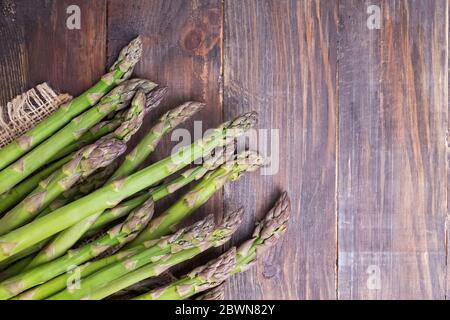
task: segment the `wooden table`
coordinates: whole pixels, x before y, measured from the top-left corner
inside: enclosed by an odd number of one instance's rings
[[[203,120],[203,128],[211,127],[249,110],[258,110],[262,129],[279,129],[279,173],[273,176],[249,175],[229,185],[205,205],[197,217],[213,211],[219,217],[228,210],[243,205],[246,210],[245,223],[231,241],[235,245],[250,234],[253,224],[271,205],[281,190],[286,189],[292,198],[293,216],[287,236],[251,270],[230,280],[227,285],[227,297],[241,299],[381,299],[406,298],[445,299],[449,290],[447,259],[449,156],[448,125],[448,60],[449,2],[445,0],[423,1],[383,1],[219,0],[199,1],[165,0],[128,1],[110,0],[81,1],[3,0],[0,24],[0,100],[2,104],[20,92],[44,80],[63,91],[76,94],[95,82],[117,55],[119,49],[139,33],[144,38],[144,57],[135,70],[137,76],[149,78],[170,88],[168,97],[146,125],[167,110],[188,99],[205,101],[209,106],[195,118]],[[69,30],[66,25],[68,5],[77,4],[81,10],[81,29]],[[370,4],[381,8],[381,29],[368,28],[368,22],[376,11]],[[175,143],[167,139],[150,161],[165,156]],[[201,261],[215,255],[209,252]]]

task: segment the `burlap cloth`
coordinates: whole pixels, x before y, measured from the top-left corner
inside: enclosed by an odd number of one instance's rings
[[[42,83],[31,89],[19,95],[9,102],[4,106],[0,106],[0,149],[33,127],[52,113],[62,104],[67,102],[73,97],[64,93],[58,93],[54,90],[46,83]]]

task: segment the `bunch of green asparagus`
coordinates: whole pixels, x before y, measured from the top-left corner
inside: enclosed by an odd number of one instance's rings
[[[233,248],[218,258],[178,279],[174,278],[162,286],[150,287],[142,284],[166,274],[173,267],[191,259],[214,247],[222,246],[239,227],[244,212],[241,208],[226,215],[217,225],[212,214],[184,228],[185,220],[228,182],[240,178],[244,173],[255,171],[264,164],[263,158],[253,151],[236,152],[235,140],[255,125],[257,117],[254,112],[244,114],[219,126],[206,136],[152,164],[145,166],[146,161],[165,135],[203,108],[203,103],[187,102],[166,112],[143,136],[133,149],[127,151],[127,143],[142,126],[145,115],[157,107],[168,90],[147,79],[130,78],[142,54],[142,43],[139,36],[122,49],[117,60],[98,83],[59,109],[15,141],[0,149],[0,299],[101,299],[120,296],[123,292],[139,286],[141,292],[134,291],[134,299],[220,299],[224,297],[223,283],[230,275],[247,270],[267,247],[273,245],[286,228],[290,212],[289,200],[285,192],[273,208],[257,226],[252,237],[237,249]],[[189,188],[163,212],[155,214],[155,203],[168,196],[182,191],[185,187]]]

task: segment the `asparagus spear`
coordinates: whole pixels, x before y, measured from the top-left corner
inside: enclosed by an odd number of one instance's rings
[[[177,300],[186,299],[198,293],[217,286],[222,283],[233,274],[248,270],[265,251],[276,243],[277,241],[286,230],[288,221],[290,216],[290,202],[286,193],[283,193],[275,205],[268,213],[262,222],[257,225],[253,234],[252,238],[246,241],[237,249],[234,247],[216,259],[211,261],[204,266],[198,267],[181,279],[165,287],[153,290],[136,298],[138,300]]]
[[[63,193],[61,197],[57,199],[39,215],[42,216],[63,206],[68,203],[77,199],[99,188],[104,185],[105,181],[107,181],[117,169],[117,163],[112,163],[103,170],[89,177],[84,181],[76,185],[68,191]],[[164,86],[151,91],[146,97],[145,114],[150,110],[155,108],[159,105],[167,90]],[[133,116],[133,110],[122,110],[119,119],[117,119],[123,127],[127,122],[127,117]],[[120,128],[114,128],[118,129],[120,134]],[[135,114],[140,117],[140,114]],[[127,139],[121,138],[125,140]]]
[[[255,152],[249,151],[245,151],[238,155],[235,160],[224,164],[220,167],[207,175],[192,189],[170,207],[162,214],[150,222],[148,226],[138,235],[134,241],[128,244],[128,248],[148,240],[156,239],[174,230],[179,223],[203,204],[218,190],[224,185],[226,181],[238,179],[243,173],[253,171],[259,168],[263,163],[263,158]]]
[[[0,219],[0,236],[16,228],[23,225],[34,218],[37,214],[64,191],[68,189],[81,178],[89,175],[98,168],[106,166],[126,150],[126,146],[122,141],[115,139],[101,139],[98,142],[83,148],[77,154],[72,160],[64,165],[46,179],[40,182],[37,188],[31,193],[20,203]]]
[[[163,135],[180,123],[184,121],[200,109],[204,105],[197,102],[188,102],[177,108],[166,113],[160,120],[141,141],[125,160],[123,164],[118,168],[108,181],[112,181],[116,179],[122,178],[136,171],[137,168],[154,149],[161,139]],[[65,252],[72,245],[80,239],[102,214],[102,211],[89,217],[73,226],[58,236],[59,244],[53,245],[60,248],[58,249],[53,248],[51,257],[47,253],[44,260],[43,256],[41,262],[50,260]],[[159,104],[160,99],[157,103]]]
[[[203,164],[187,170],[174,179],[160,186],[152,188],[144,193],[120,204],[112,209],[104,211],[100,217],[96,221],[89,230],[88,235],[91,235],[110,223],[126,215],[133,209],[151,197],[156,202],[168,195],[173,193],[192,182],[200,179],[209,171],[214,170],[227,161],[232,157],[234,150],[234,146],[224,146],[226,147],[215,150],[215,155],[209,157],[204,160]]]
[[[116,220],[129,214],[132,210],[141,205],[150,198],[155,202],[180,189],[191,182],[199,179],[204,176],[207,172],[215,169],[227,161],[232,157],[234,150],[234,146],[225,146],[225,147],[216,149],[214,154],[204,159],[203,165],[187,170],[178,177],[167,183],[151,189],[143,194],[126,201],[112,209],[104,211],[103,213],[91,227],[87,235],[91,235],[98,231],[105,226]],[[7,274],[11,276],[17,274],[25,268],[31,260],[28,260],[28,263],[21,263],[12,270],[7,269]]]
[[[139,37],[129,43],[126,47],[122,49],[117,60],[109,70],[109,72],[102,77],[99,82],[79,96],[61,107],[53,114],[23,135],[15,141],[0,149],[0,169],[4,168],[49,137],[69,122],[73,118],[95,104],[105,94],[123,80],[129,78],[142,53],[142,43]]]
[[[27,269],[52,260],[62,255],[76,243],[80,238],[90,227],[99,215],[92,215],[60,233],[39,253],[36,256],[27,267]],[[141,126],[142,124],[145,112],[145,93],[139,89],[131,102],[131,106],[126,115],[121,125],[110,135],[115,139],[117,139],[123,143],[127,142]]]
[[[204,293],[195,298],[195,300],[210,300],[208,301],[215,300],[224,300],[225,298],[225,287],[224,282],[214,288],[210,289]]]
[[[173,266],[184,261],[188,260],[212,247],[217,247],[225,243],[237,229],[241,222],[243,210],[240,209],[226,216],[222,224],[214,229],[214,219],[212,215],[205,219],[206,223],[199,228],[195,228],[184,236],[183,240],[171,245],[169,251],[160,253],[160,255],[156,257],[150,253],[155,247],[144,251],[106,268],[87,278],[82,280],[80,288],[71,292],[67,289],[49,298],[50,300],[87,299],[98,300],[106,297],[127,287],[147,278],[159,275]]]
[[[177,251],[181,248],[187,248],[186,244],[192,243],[193,235],[198,234],[200,230],[212,229],[213,225],[212,216],[209,216],[204,219],[186,228],[184,228],[171,235],[163,237],[155,241],[149,241],[129,249],[123,249],[112,255],[93,262],[88,262],[80,267],[79,274],[81,278],[85,278],[90,275],[116,262],[122,261],[141,252],[146,251],[146,257],[149,259],[160,256],[171,251]],[[30,290],[16,297],[18,299],[23,299],[27,300],[31,299],[36,300],[42,299],[65,289],[67,283],[71,276],[71,273],[65,273],[57,277]]]
[[[126,116],[127,110],[121,110],[114,115],[111,119],[107,119],[99,123],[91,128],[86,132],[82,135],[80,139],[74,143],[60,150],[51,160],[55,160],[60,158],[74,151],[79,149],[84,146],[93,142],[105,135],[112,132],[120,126],[124,120]],[[147,94],[147,99],[145,113],[152,109],[157,107],[160,103],[165,95],[167,91],[167,87],[159,87]]]
[[[98,212],[98,213],[83,220],[57,236],[56,243],[50,243],[52,255],[48,257],[47,253],[41,256],[40,263],[51,260],[62,254],[82,237],[102,213],[103,212]],[[169,111],[167,116],[163,117],[164,121],[162,124],[165,128],[185,120],[191,115],[198,110],[201,104],[194,102],[187,106],[186,106],[180,110]],[[150,132],[155,134],[148,134],[134,150],[132,153],[139,149],[139,151],[148,156],[162,137],[157,128],[162,127],[160,125],[153,128]],[[127,167],[126,171],[122,170],[122,166],[113,173],[107,181],[108,182],[124,177],[134,172],[138,165],[144,161],[146,157],[141,157],[132,162],[135,167],[133,168]],[[159,105],[166,91],[166,87],[159,90],[155,90],[155,95],[149,96],[149,103],[146,105],[152,108]],[[144,105],[144,100],[139,103]],[[126,116],[124,121],[127,122]],[[36,265],[37,261],[32,265]]]
[[[165,134],[189,118],[195,113],[205,106],[204,104],[196,102],[186,102],[178,107],[165,113],[160,119],[141,140],[138,144],[126,157],[124,161],[115,173],[113,174],[112,179],[122,178],[136,171],[136,170],[154,150],[164,134]]]
[[[256,121],[256,113],[247,113],[230,122],[225,123],[214,131],[208,136],[195,142],[189,146],[179,150],[174,154],[126,178],[114,181],[90,194],[54,211],[43,217],[0,237],[0,262],[5,259],[55,234],[100,211],[113,207],[126,198],[160,181],[166,177],[188,165],[193,160],[201,157],[217,147],[228,144],[251,127]]]
[[[53,161],[59,159],[64,156],[73,152],[97,140],[107,134],[115,130],[121,123],[120,118],[113,118],[115,119],[102,121],[97,124],[84,133],[77,141],[59,150],[57,154],[52,157],[50,161]],[[121,114],[123,112],[118,112]]]
[[[147,80],[135,79],[124,82],[102,98],[98,104],[77,117],[71,120],[71,122],[52,136],[18,160],[0,172],[0,194],[8,190],[24,179],[51,159],[60,149],[69,145],[81,137],[84,132],[104,118],[109,113],[118,110],[123,109],[128,103],[139,88],[148,92],[157,85]]]
[[[12,189],[5,193],[0,195],[0,213],[6,212],[8,210],[12,208],[21,201],[32,191],[37,187],[40,181],[48,177],[52,173],[58,169],[63,165],[68,162],[73,158],[73,155],[69,155],[55,162],[44,168],[39,172],[26,179]]]
[[[113,227],[102,237],[78,249],[70,251],[65,255],[53,261],[37,267],[8,279],[0,283],[0,300],[4,299],[8,299],[28,289],[51,279],[65,272],[71,267],[81,264],[111,249],[119,248],[125,243],[134,238],[137,234],[149,221],[153,213],[154,206],[152,201],[148,201],[144,205],[132,212],[126,221]]]
[[[60,275],[14,297],[13,300],[41,300],[69,287],[68,284],[73,277],[72,271],[76,270],[69,270],[69,271]],[[127,250],[122,250],[114,254],[92,262],[87,262],[77,267],[78,274],[80,278],[83,278],[94,273],[115,262],[123,260],[145,249],[144,244]]]
[[[16,261],[21,261],[25,258],[33,258],[32,254],[44,247],[46,240],[43,241],[25,250],[20,253],[9,258],[5,260],[0,264],[0,268],[2,271],[0,274],[0,280],[6,279],[13,275],[20,273],[26,265],[22,264],[25,262],[18,263]],[[21,269],[18,267],[22,265]],[[29,263],[32,260],[28,260]],[[15,265],[18,264],[19,266]]]

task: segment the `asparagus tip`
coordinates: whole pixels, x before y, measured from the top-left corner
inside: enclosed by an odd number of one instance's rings
[[[231,212],[227,214],[224,218],[222,222],[214,231],[211,235],[211,237],[215,247],[219,246],[227,242],[238,228],[241,223],[244,210],[241,208]]]
[[[138,234],[148,223],[152,217],[154,212],[154,202],[150,199],[136,209],[132,211],[124,222],[112,228],[108,232],[111,236],[118,234],[122,231],[125,231],[126,236],[124,238],[121,242],[124,244],[134,239]]]
[[[92,144],[87,146],[83,148],[79,151],[79,155],[83,158],[80,163],[81,169],[82,167],[83,176],[88,176],[95,170],[99,168],[105,167],[112,163],[115,159],[125,152],[126,148],[126,144],[122,141],[118,139],[112,137],[108,135],[100,139]],[[79,162],[75,159],[67,164],[63,167],[66,168],[72,165],[72,162]]]
[[[204,158],[202,166],[208,170],[213,170],[217,168],[221,165],[233,159],[234,154],[235,150],[235,145],[234,141],[231,141],[230,143],[223,146],[218,147],[213,150],[213,154],[209,155],[209,156]]]
[[[236,127],[243,128],[241,129],[247,130],[256,125],[257,124],[258,116],[257,112],[253,111],[251,112],[245,113],[238,117],[234,119],[231,123],[231,128]]]
[[[146,97],[146,112],[157,107],[161,102],[167,93],[168,89],[167,87],[157,87],[156,89],[149,92]]]
[[[205,240],[213,231],[215,226],[214,220],[214,216],[211,214],[199,221],[188,227],[180,229],[174,234],[168,237],[167,240],[165,238],[161,239],[162,243],[166,241],[171,244],[172,252],[177,252],[185,249],[190,248],[194,245],[203,244]]]
[[[205,293],[199,296],[194,300],[207,300],[211,301],[215,300],[216,301],[225,299],[225,282],[222,283],[216,287],[211,289]]]
[[[290,199],[287,192],[283,192],[271,210],[267,213],[265,217],[261,222],[261,228],[259,233],[259,237],[264,241],[264,247],[271,247],[286,230],[288,222],[290,217],[291,211]]]
[[[119,67],[128,74],[131,71],[139,60],[142,55],[142,40],[140,36],[138,36],[134,39],[126,46],[120,51],[118,58],[110,69],[111,71]]]
[[[236,266],[236,247],[233,247],[217,258],[209,262],[205,265],[197,268],[192,271],[189,275],[190,278],[199,277],[202,279],[207,280],[205,284],[207,287],[202,287],[202,291],[203,290],[214,287],[223,282],[230,276],[234,270]]]

